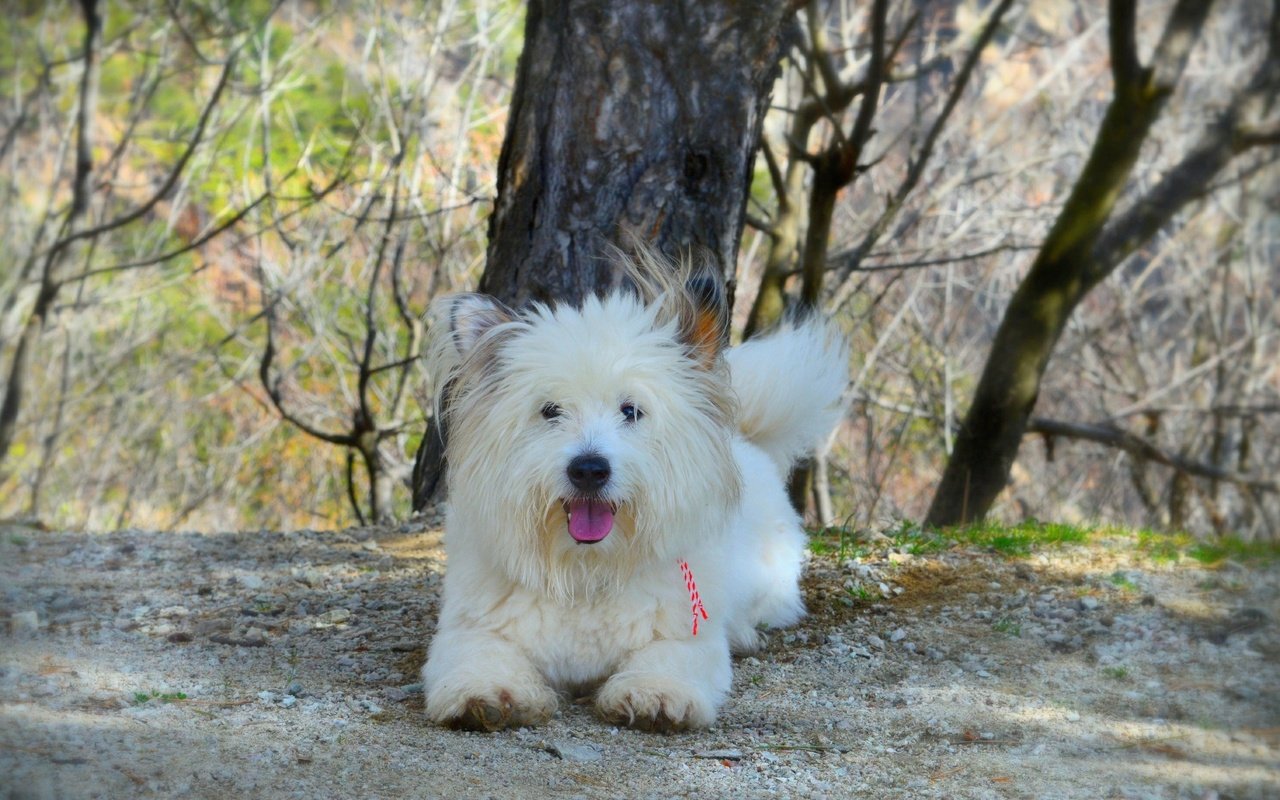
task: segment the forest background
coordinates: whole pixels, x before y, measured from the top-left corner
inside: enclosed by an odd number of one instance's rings
[[[25,3],[0,20],[0,426],[0,516],[29,518],[54,528],[312,529],[408,517],[412,469],[436,390],[420,359],[426,305],[440,292],[475,288],[485,267],[488,223],[526,19],[521,2],[209,2],[193,3]],[[1116,63],[1115,15],[1134,4],[1083,1],[858,3],[797,3],[756,161],[736,267],[734,339],[766,315],[771,293],[820,305],[850,336],[853,357],[847,416],[818,465],[812,509],[818,523],[870,528],[925,518],[1004,313],[1077,185],[1125,67]],[[1212,173],[1073,310],[1039,387],[1029,431],[992,513],[1011,520],[1028,517],[1274,539],[1280,529],[1276,472],[1280,462],[1280,136],[1266,128],[1234,131],[1229,163]],[[1195,30],[1188,58],[1114,200],[1124,209],[1153,194],[1276,60],[1273,3],[1221,0]],[[1128,20],[1141,61],[1155,58],[1185,3],[1144,2]],[[815,245],[814,197],[826,190],[833,200]],[[858,145],[835,186],[823,170]],[[814,298],[803,296],[811,269],[824,275]]]

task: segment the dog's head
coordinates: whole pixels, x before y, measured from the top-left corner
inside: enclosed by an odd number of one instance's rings
[[[452,382],[446,406],[449,512],[474,537],[521,580],[571,593],[584,576],[615,579],[645,559],[677,555],[682,537],[715,535],[720,527],[712,520],[736,500],[740,481],[730,449],[733,408],[720,353],[723,340],[723,304],[713,281],[674,279],[661,283],[639,281],[636,292],[619,290],[576,307],[535,306],[520,314],[483,295],[465,294],[444,298],[433,306],[433,373]]]

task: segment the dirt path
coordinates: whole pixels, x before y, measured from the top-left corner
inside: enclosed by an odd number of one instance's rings
[[[594,719],[588,705],[568,704],[546,727],[487,736],[450,732],[423,725],[417,670],[433,623],[442,565],[438,533],[413,527],[329,533],[66,535],[0,527],[0,798],[136,797],[661,797],[1274,798],[1280,796],[1280,581],[1275,567],[1157,563],[1118,539],[1053,550],[1014,560],[962,548],[913,557],[883,542],[858,559],[815,558],[806,585],[812,616],[802,627],[773,636],[765,653],[736,662],[734,690],[713,731],[658,737],[613,728]]]

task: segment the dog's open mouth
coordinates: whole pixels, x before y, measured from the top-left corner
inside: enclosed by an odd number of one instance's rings
[[[612,531],[617,505],[608,501],[597,499],[573,499],[563,501],[564,510],[566,514],[568,531],[571,537],[577,542],[583,544],[592,544],[603,540]]]

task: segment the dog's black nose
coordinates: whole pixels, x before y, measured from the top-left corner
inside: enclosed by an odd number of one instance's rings
[[[608,460],[598,454],[586,454],[578,456],[571,460],[567,468],[568,477],[575,488],[584,491],[598,491],[608,482],[611,472]]]

